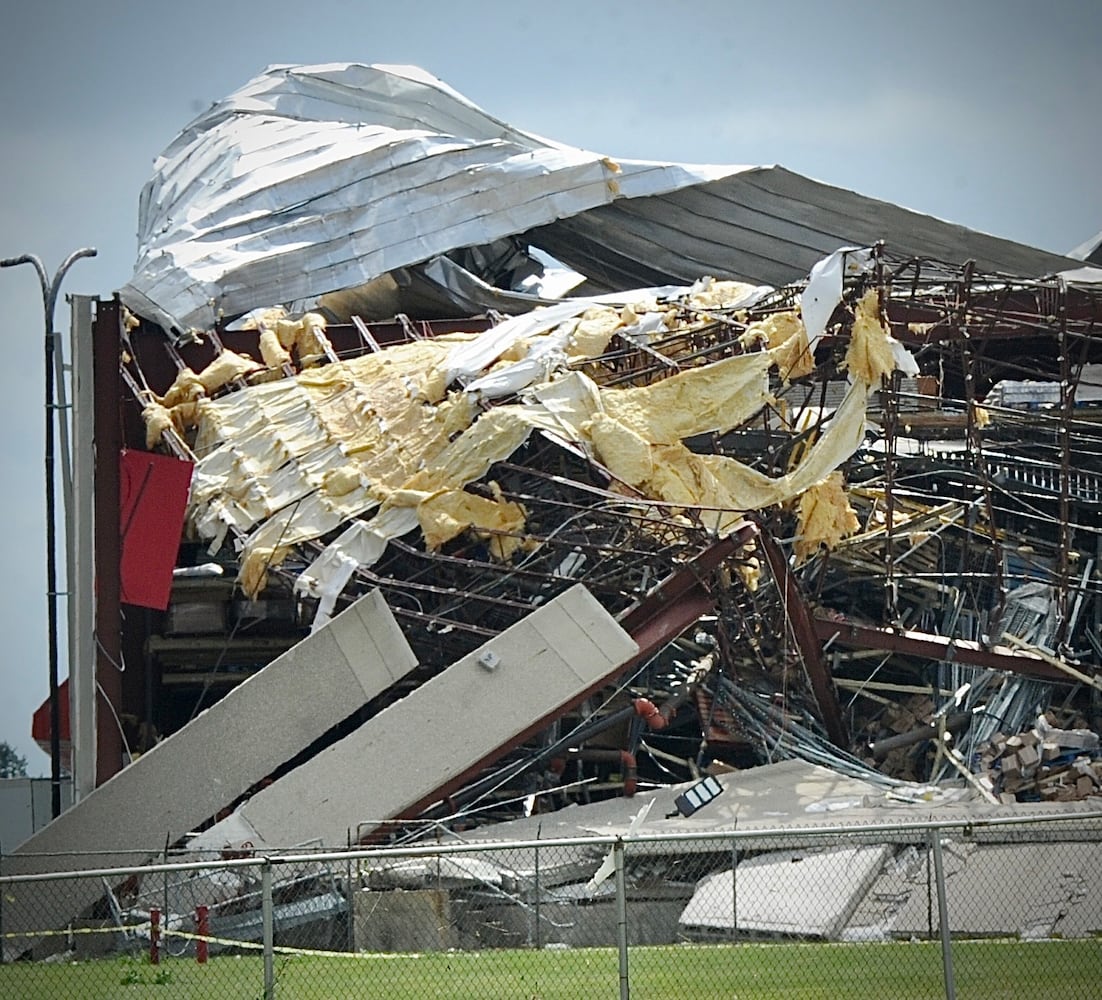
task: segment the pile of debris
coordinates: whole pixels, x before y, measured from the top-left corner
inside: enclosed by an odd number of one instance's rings
[[[999,732],[979,750],[979,780],[1004,801],[1071,801],[1102,795],[1102,757],[1097,733],[1082,727],[1067,729],[1057,727],[1056,713],[1049,711],[1039,716],[1034,727],[1024,732],[1007,736]]]

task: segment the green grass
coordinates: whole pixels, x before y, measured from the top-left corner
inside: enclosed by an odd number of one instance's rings
[[[920,1000],[945,996],[939,943],[792,944],[632,947],[629,972],[632,1000],[831,1000]],[[323,957],[302,955],[276,957],[277,1000],[399,1000],[406,997],[493,1000],[587,1000],[619,997],[618,958],[613,948],[552,951],[498,951]],[[159,1000],[260,997],[264,972],[260,956],[212,958],[204,967],[186,959],[168,959],[153,967],[144,959],[110,959],[68,964],[28,963],[0,966],[0,996],[7,1000]],[[953,944],[956,988],[959,1000],[1018,1000],[1027,996],[1102,999],[1102,941],[967,941]]]

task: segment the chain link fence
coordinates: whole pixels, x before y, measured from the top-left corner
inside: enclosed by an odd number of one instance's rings
[[[227,857],[0,878],[0,996],[7,998],[193,997],[308,998],[395,996],[509,998],[876,997],[1102,997],[1102,812],[1063,818],[741,831],[675,836],[596,837],[508,843],[477,840],[436,845]]]

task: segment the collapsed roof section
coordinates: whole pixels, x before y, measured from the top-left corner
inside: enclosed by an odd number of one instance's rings
[[[989,236],[800,176],[781,167],[692,165],[617,159],[554,142],[508,126],[419,68],[341,64],[272,67],[192,121],[159,158],[140,204],[138,262],[120,297],[131,310],[178,334],[275,303],[310,302],[326,295],[335,318],[383,319],[399,312],[456,316],[491,308],[515,313],[540,302],[539,294],[517,290],[534,267],[528,249],[541,249],[586,276],[588,293],[694,281],[702,274],[775,286],[802,278],[818,259],[844,245],[871,245],[883,239],[900,255],[974,261],[984,270],[1036,276],[1073,267],[1066,258]]]
[[[166,152],[142,198],[141,259],[122,301],[169,332],[135,320],[123,334],[121,377],[131,391],[119,444],[168,450],[195,463],[184,555],[165,624],[97,621],[100,644],[145,657],[148,683],[123,706],[161,733],[177,730],[220,688],[237,682],[364,592],[378,588],[420,664],[353,721],[402,717],[386,709],[581,582],[639,647],[602,692],[574,698],[507,741],[395,818],[462,823],[509,814],[532,794],[556,803],[693,776],[713,757],[740,765],[794,756],[881,783],[962,779],[978,797],[1084,797],[1099,726],[1101,434],[1085,388],[1100,361],[1098,288],[1067,259],[989,237],[774,169],[621,162],[528,135],[492,118],[420,70],[338,65],[272,69],[195,121]],[[573,298],[549,303],[527,290],[533,248],[576,268],[586,280]],[[433,310],[505,309],[463,321],[372,321],[413,300]],[[1033,733],[1040,765],[1007,735]],[[316,299],[317,312],[273,307]],[[282,809],[279,781],[264,801]]]
[[[456,781],[426,817],[458,819],[533,786],[554,798],[570,766],[584,789],[613,762],[628,788],[638,767],[649,780],[687,776],[713,756],[744,764],[793,755],[873,780],[965,779],[981,798],[1081,795],[1074,757],[1095,751],[1077,734],[1098,725],[1100,436],[1094,407],[1077,403],[1099,357],[1097,288],[1055,279],[1026,281],[858,250],[829,256],[805,282],[775,291],[719,281],[623,296],[624,304],[570,301],[497,323],[452,330],[427,323],[326,326],[320,318],[256,314],[248,328],[180,346],[141,326],[131,332],[123,367],[143,411],[149,443],[196,461],[190,508],[191,529],[254,599],[293,593],[317,623],[368,587],[381,589],[422,665],[412,684],[429,679],[580,580],[621,623],[642,650],[602,698],[574,707]],[[1055,763],[1023,772],[1005,733],[1032,729]],[[1021,402],[1022,374],[1055,380],[1056,395],[1034,408]],[[968,752],[950,755],[946,732]]]

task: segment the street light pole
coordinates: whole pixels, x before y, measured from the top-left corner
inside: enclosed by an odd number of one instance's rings
[[[61,283],[70,267],[80,258],[97,256],[94,248],[82,248],[72,253],[64,260],[51,281],[39,257],[30,254],[0,260],[0,268],[30,263],[38,274],[43,300],[45,328],[45,465],[48,637],[51,780],[51,802],[52,818],[57,818],[61,811],[60,722],[60,703],[58,675],[56,535],[54,472],[54,430],[55,348],[54,311]]]

